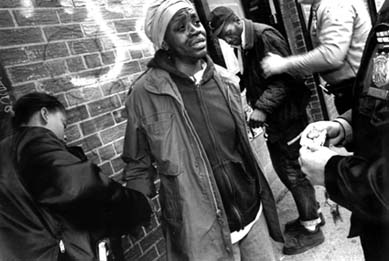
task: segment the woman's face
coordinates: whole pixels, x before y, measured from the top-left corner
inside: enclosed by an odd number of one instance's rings
[[[65,131],[67,123],[66,115],[61,111],[60,110],[58,111],[48,112],[47,117],[47,123],[45,127],[53,132],[59,139],[64,140],[65,140]]]
[[[165,40],[170,50],[176,58],[183,59],[188,59],[197,60],[202,58],[206,55],[207,51],[206,40],[206,33],[204,28],[201,23],[197,14],[194,9],[190,8],[186,8],[179,11],[174,15],[167,28],[165,36]]]

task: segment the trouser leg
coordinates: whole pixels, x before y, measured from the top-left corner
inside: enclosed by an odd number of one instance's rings
[[[297,142],[289,146],[284,142],[278,141],[273,143],[268,142],[268,147],[273,166],[279,178],[291,192],[296,204],[296,206],[300,216],[300,220],[305,221],[314,220],[318,218],[318,213],[317,211],[319,207],[316,198],[314,188],[308,179],[306,175],[302,172],[298,162],[300,144]]]

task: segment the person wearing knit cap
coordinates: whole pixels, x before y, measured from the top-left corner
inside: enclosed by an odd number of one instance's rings
[[[234,48],[237,54],[240,66],[241,90],[245,89],[247,102],[254,109],[249,118],[249,126],[255,128],[264,126],[267,134],[267,145],[272,164],[279,178],[291,192],[295,201],[299,215],[297,219],[292,220],[285,225],[285,244],[283,248],[283,253],[289,255],[298,254],[308,250],[324,242],[324,235],[320,228],[325,223],[316,199],[315,190],[305,174],[301,171],[298,160],[300,146],[298,142],[292,142],[303,130],[308,123],[306,112],[306,107],[309,100],[309,92],[303,80],[286,73],[280,74],[267,78],[263,74],[260,63],[269,51],[285,57],[290,54],[287,43],[281,34],[273,27],[260,23],[255,23],[248,19],[240,18],[228,7],[220,6],[212,10],[209,23],[213,35],[224,40]]]
[[[122,158],[126,164],[123,175],[128,187],[139,191],[150,197],[156,195],[153,179],[158,172],[160,180],[159,198],[161,206],[161,222],[166,242],[167,260],[276,260],[271,238],[282,243],[283,238],[280,228],[274,198],[263,172],[249,143],[241,100],[238,78],[223,68],[214,64],[207,54],[206,32],[192,4],[184,0],[152,1],[146,15],[145,32],[156,48],[156,52],[147,69],[133,84],[126,100],[126,110],[128,117]]]

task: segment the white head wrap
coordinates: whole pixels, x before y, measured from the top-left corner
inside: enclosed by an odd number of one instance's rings
[[[167,27],[170,21],[176,13],[180,10],[184,8],[194,8],[192,3],[188,0],[152,0],[147,10],[145,22],[145,32],[147,36],[153,43],[156,50],[160,49],[166,32]]]

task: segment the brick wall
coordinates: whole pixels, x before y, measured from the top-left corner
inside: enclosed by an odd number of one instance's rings
[[[299,54],[307,52],[307,46],[304,40],[302,25],[298,13],[296,2],[295,0],[280,0],[279,3],[280,3],[281,13],[285,27],[290,47],[293,54]],[[306,84],[311,91],[311,99],[307,109],[308,114],[311,120],[312,121],[323,120],[323,111],[320,104],[317,87],[314,80],[312,76],[307,78]]]
[[[10,80],[9,94],[12,100],[32,91],[44,91],[55,95],[67,107],[69,124],[66,134],[70,144],[81,145],[92,160],[100,166],[105,174],[119,180],[123,164],[120,158],[125,127],[125,117],[123,113],[124,99],[131,83],[144,69],[146,64],[153,55],[153,47],[142,32],[144,17],[143,8],[147,0],[0,0],[0,63]],[[111,239],[117,243],[114,248],[119,250],[124,249],[125,260],[160,260],[164,258],[164,243],[158,220],[154,216],[152,224],[148,229],[142,228],[136,237],[125,236],[120,239]]]

